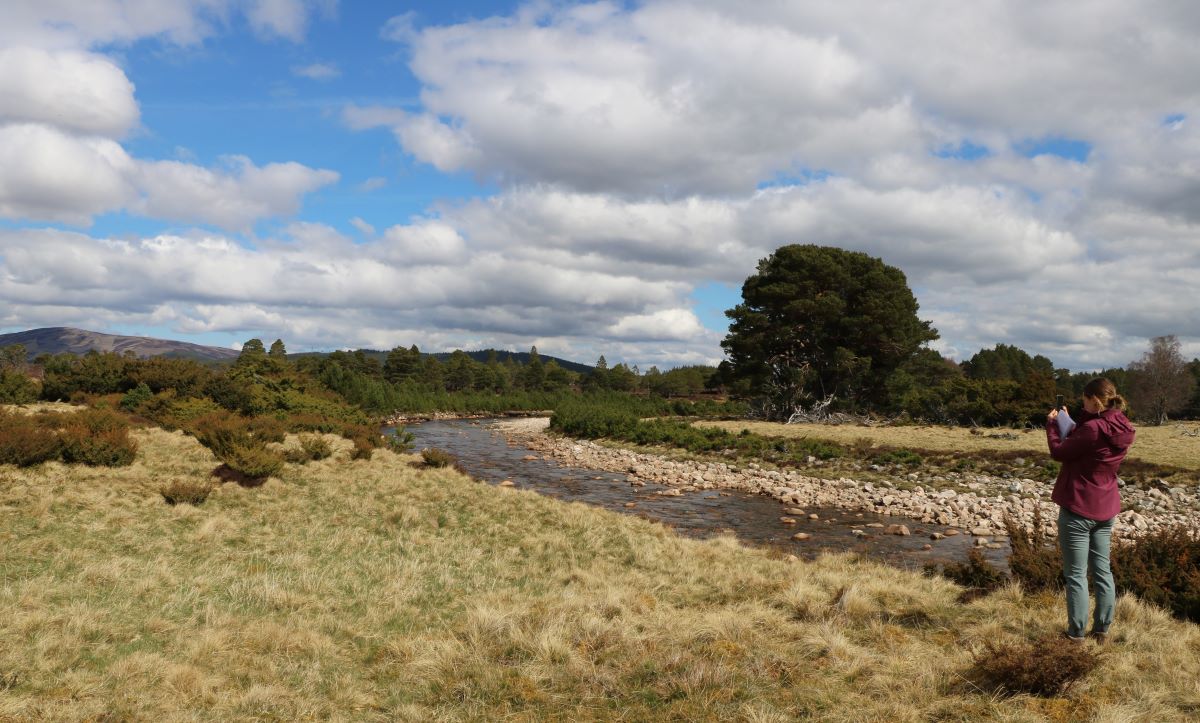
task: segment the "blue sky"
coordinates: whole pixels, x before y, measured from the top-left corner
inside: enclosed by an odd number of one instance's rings
[[[233,346],[250,337],[283,338],[293,350],[418,345],[431,351],[490,346],[650,366],[719,362],[729,309],[758,261],[787,242],[824,244],[870,253],[904,271],[947,356],[960,359],[998,343],[1015,344],[1076,370],[1127,364],[1157,335],[1178,334],[1188,355],[1200,354],[1200,322],[1188,304],[1200,275],[1200,136],[1195,127],[1200,85],[1189,69],[1200,61],[1197,20],[1179,8],[1135,9],[1114,0],[1097,2],[1094,23],[1081,25],[1071,3],[1050,2],[1039,9],[935,0],[926,14],[852,0],[822,10],[809,4],[741,6],[718,1],[369,3],[332,0],[159,0],[149,14],[131,0],[55,3],[13,0],[0,36],[0,332],[56,324]],[[1141,27],[1139,50],[1109,43],[1104,27]],[[1120,304],[1096,297],[1094,279],[1139,292]]]

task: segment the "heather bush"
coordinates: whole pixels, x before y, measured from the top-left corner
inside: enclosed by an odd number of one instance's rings
[[[174,480],[160,488],[160,494],[169,505],[186,504],[197,506],[205,501],[214,488],[213,482],[206,480],[200,480],[183,478]]]
[[[1113,570],[1118,591],[1131,592],[1144,600],[1158,605],[1170,611],[1178,617],[1200,623],[1200,535],[1181,527],[1164,529],[1135,539],[1118,541],[1113,550]]]
[[[299,439],[300,447],[290,448],[284,452],[285,459],[289,462],[300,464],[304,464],[310,461],[316,461],[330,457],[333,450],[329,443],[322,437],[315,435],[301,435]]]
[[[967,602],[987,594],[1003,586],[1008,580],[1007,576],[988,562],[979,549],[973,547],[968,554],[967,563],[946,563],[940,571],[941,575],[966,588],[960,597],[960,602]],[[924,566],[925,573],[932,575],[938,572],[936,564],[930,563]]]
[[[457,461],[456,457],[448,451],[435,447],[421,450],[421,456],[424,463],[427,467],[440,468],[449,467],[455,465]]]
[[[0,464],[11,464],[24,467],[35,465],[58,458],[60,454],[60,442],[53,429],[27,416],[0,409]]]
[[[126,466],[133,463],[137,450],[136,442],[129,437],[129,426],[125,419],[116,413],[106,410],[84,410],[71,414],[61,415],[64,423],[59,433],[60,451],[63,461],[69,464],[82,464],[92,466]]]
[[[372,437],[358,436],[351,439],[353,445],[350,455],[350,459],[355,460],[370,460],[377,445]]]
[[[285,424],[277,418],[265,416],[248,418],[244,423],[247,430],[252,437],[264,443],[281,443],[286,439],[287,428]]]
[[[196,439],[219,459],[223,460],[232,455],[234,449],[239,447],[244,448],[263,445],[252,438],[248,427],[242,419],[226,412],[220,412],[203,416],[193,422],[189,430]]]
[[[283,467],[285,460],[279,452],[256,444],[247,445],[235,444],[221,459],[228,468],[251,480],[261,480],[277,474]]]
[[[988,640],[974,659],[973,676],[983,687],[1011,694],[1025,693],[1045,697],[1059,696],[1073,683],[1081,679],[1095,668],[1099,662],[1099,656],[1086,646],[1066,643],[1057,634],[1026,643],[1011,643]]]
[[[1004,525],[1011,544],[1010,567],[1013,575],[1027,591],[1034,591],[1061,588],[1063,584],[1061,556],[1054,538],[1048,536],[1040,511],[1035,509],[1032,526],[1026,528],[1010,516],[1005,516]]]

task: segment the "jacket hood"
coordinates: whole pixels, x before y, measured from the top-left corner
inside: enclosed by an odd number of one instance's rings
[[[1117,448],[1126,449],[1130,447],[1134,439],[1135,429],[1124,413],[1118,409],[1106,409],[1095,416],[1099,421],[1099,431],[1109,439],[1112,445]]]

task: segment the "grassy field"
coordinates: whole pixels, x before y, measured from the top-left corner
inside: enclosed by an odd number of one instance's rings
[[[28,471],[0,466],[0,720],[718,720],[781,721],[807,717],[829,720],[1186,720],[1200,713],[1200,630],[1126,597],[1118,602],[1115,644],[1105,649],[1100,667],[1062,698],[1002,697],[974,681],[972,657],[988,641],[1023,641],[1059,631],[1064,620],[1058,596],[1025,596],[1015,586],[965,606],[955,602],[960,589],[946,582],[837,555],[807,564],[741,546],[730,537],[694,542],[639,519],[478,483],[450,470],[415,470],[411,458],[379,450],[372,461],[347,461],[349,443],[339,439],[336,457],[286,471],[257,489],[224,484],[200,507],[166,505],[157,490],[172,479],[205,477],[216,461],[190,438],[155,429],[138,431],[139,458],[130,469],[82,469],[50,463]]]
[[[849,444],[865,437],[877,445],[944,452],[1009,451],[1025,451],[1048,456],[1044,432],[1037,430],[980,429],[981,434],[972,435],[966,427],[918,426],[899,426],[869,427],[854,425],[783,424],[779,423],[727,421],[705,422],[696,425],[718,427],[737,432],[743,429],[765,436],[805,437]],[[1161,427],[1140,426],[1129,457],[1154,464],[1200,470],[1200,438],[1182,434],[1180,426],[1169,424]],[[1199,425],[1189,422],[1182,427],[1193,432]]]

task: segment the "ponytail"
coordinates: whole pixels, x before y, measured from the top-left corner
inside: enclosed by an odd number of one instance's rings
[[[1122,396],[1118,394],[1114,384],[1106,378],[1098,377],[1089,381],[1082,391],[1084,395],[1096,399],[1104,407],[1108,409],[1118,409],[1124,411],[1127,407],[1127,402]]]

